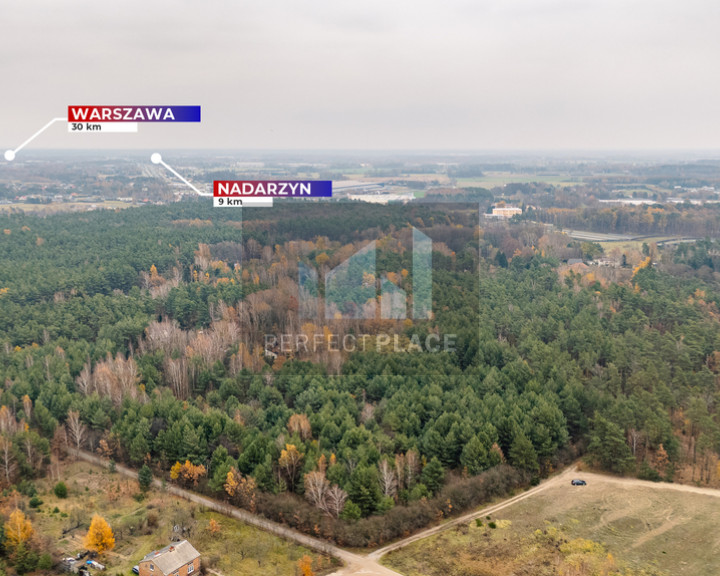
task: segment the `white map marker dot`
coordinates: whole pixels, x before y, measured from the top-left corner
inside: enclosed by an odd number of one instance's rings
[[[151,162],[155,164],[160,164],[162,161],[162,157],[160,153],[153,153],[151,156]]]
[[[15,152],[12,150],[7,150],[4,154],[4,158],[8,161],[13,161],[15,158]]]

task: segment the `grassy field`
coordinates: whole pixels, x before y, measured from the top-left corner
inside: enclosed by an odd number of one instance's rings
[[[484,176],[475,178],[457,178],[457,185],[460,187],[479,187],[490,188],[503,186],[512,183],[534,183],[532,182],[545,183],[557,186],[570,186],[579,184],[579,182],[571,179],[569,175],[565,174],[527,174],[508,172],[487,172]]]
[[[83,543],[89,521],[94,513],[98,513],[110,523],[116,538],[115,550],[102,555],[100,561],[106,564],[110,575],[121,574],[130,576],[132,567],[146,554],[167,545],[174,534],[187,538],[214,570],[226,576],[243,576],[261,573],[273,576],[295,576],[298,560],[306,554],[312,557],[318,573],[327,572],[332,566],[331,561],[310,550],[293,544],[260,530],[158,490],[151,491],[140,503],[135,497],[139,491],[137,482],[100,468],[83,463],[70,463],[61,474],[68,488],[68,499],[59,499],[52,492],[53,483],[43,480],[36,482],[38,493],[43,503],[38,509],[29,513],[37,533],[48,540],[65,555],[74,555],[85,549]],[[215,520],[219,526],[218,532],[211,532],[210,520]],[[82,526],[69,531],[79,520]],[[180,532],[173,531],[176,525]]]
[[[622,252],[633,250],[641,251],[643,243],[649,244],[671,240],[678,237],[675,236],[656,236],[658,237],[644,238],[636,240],[621,241],[599,242],[605,251],[605,252],[609,252],[614,249],[618,249]]]
[[[587,487],[556,486],[503,510],[494,521],[497,528],[491,529],[486,518],[481,527],[472,523],[416,543],[384,558],[388,566],[408,576],[430,576],[455,573],[470,576],[525,574],[536,576],[555,574],[605,574],[602,570],[614,566],[623,574],[658,574],[677,575],[720,574],[720,498],[645,486],[622,485],[594,477]],[[585,566],[586,571],[571,571],[572,566]]]

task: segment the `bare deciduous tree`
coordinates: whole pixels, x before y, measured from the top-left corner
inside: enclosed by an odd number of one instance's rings
[[[174,394],[178,399],[183,400],[188,399],[190,392],[190,383],[186,358],[182,357],[177,359],[167,358],[164,363],[164,369],[166,380]]]
[[[83,394],[87,395],[91,393],[92,389],[92,372],[89,361],[84,364],[83,368],[80,372],[76,379],[76,386],[78,391]]]
[[[304,486],[306,499],[313,505],[318,508],[324,509],[325,505],[325,496],[330,486],[323,472],[318,471],[314,471],[305,475],[305,481]]]
[[[387,460],[383,459],[380,463],[379,468],[379,476],[381,488],[385,497],[395,498],[397,494],[397,482],[395,474],[392,467]]]
[[[10,486],[14,477],[17,466],[14,454],[12,450],[12,442],[6,436],[2,435],[0,438],[0,468],[5,481],[5,486]]]
[[[175,351],[184,351],[188,342],[188,334],[181,329],[177,321],[164,319],[162,322],[153,322],[149,324],[145,331],[145,337],[141,342],[140,346],[141,350],[149,349],[151,351],[163,350],[169,356]]]
[[[337,485],[332,485],[327,491],[325,497],[325,510],[331,517],[338,518],[342,512],[348,496],[346,492]]]
[[[40,454],[32,440],[31,436],[26,434],[23,441],[24,448],[27,461],[29,467],[33,469],[37,469],[41,465],[42,455]]]
[[[302,440],[306,440],[312,437],[311,425],[308,418],[305,414],[293,414],[288,421],[287,427],[290,434],[298,434]]]
[[[14,415],[9,407],[3,404],[0,408],[0,433],[10,435],[14,434],[17,430],[17,423]]]
[[[32,415],[33,402],[27,394],[22,397],[23,406],[23,410],[25,414],[25,418],[28,423],[31,419]]]
[[[405,484],[408,489],[413,486],[420,471],[420,464],[417,452],[412,450],[408,450],[405,456],[406,474],[406,480]]]
[[[401,453],[395,455],[395,470],[398,490],[403,490],[405,487],[405,456]]]
[[[67,421],[67,431],[77,450],[80,450],[85,440],[87,432],[87,428],[84,423],[80,419],[78,411],[69,411]]]

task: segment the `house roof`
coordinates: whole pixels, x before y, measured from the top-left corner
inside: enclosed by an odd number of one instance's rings
[[[187,540],[184,540],[164,547],[160,550],[151,552],[144,557],[142,561],[151,561],[166,575],[172,573],[201,555]]]

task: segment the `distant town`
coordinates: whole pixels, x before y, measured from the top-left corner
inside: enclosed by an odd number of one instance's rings
[[[256,154],[207,153],[197,156],[179,154],[173,160],[173,166],[196,186],[210,191],[214,179],[331,179],[334,199],[384,204],[420,201],[452,201],[484,198],[490,194],[495,201],[487,210],[488,218],[507,219],[542,210],[562,208],[571,199],[592,206],[708,205],[720,202],[720,162],[690,160],[670,165],[660,160],[639,162],[597,159],[572,161],[534,158],[512,159],[465,156],[460,157],[403,155],[361,158],[358,154],[335,155],[321,161],[311,156]],[[31,152],[0,169],[0,209],[85,211],[177,202],[197,194],[161,167],[151,164],[147,155],[116,153],[53,153]]]

